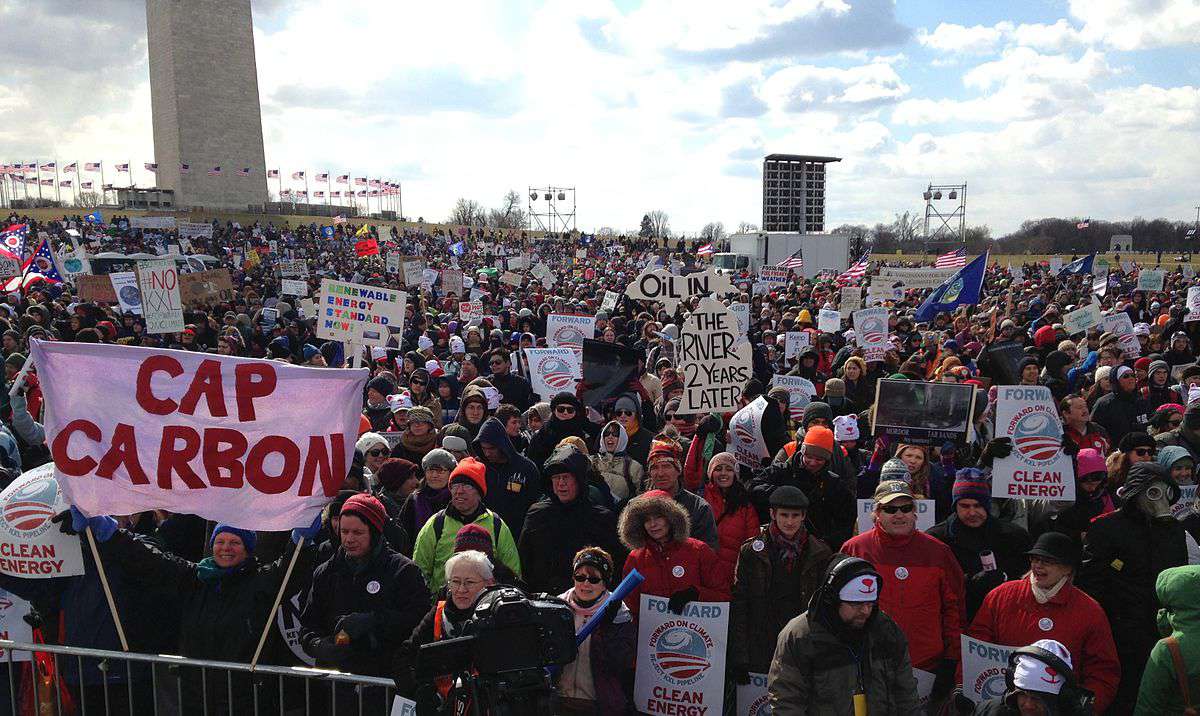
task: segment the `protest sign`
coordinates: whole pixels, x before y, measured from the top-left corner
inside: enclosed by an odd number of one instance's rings
[[[1193,286],[1188,288],[1186,303],[1189,312],[1185,315],[1184,320],[1186,322],[1200,321],[1200,286]]]
[[[896,302],[904,299],[904,287],[901,285],[890,285],[873,283],[868,286],[866,300],[867,305],[874,306],[890,301]]]
[[[500,278],[500,282],[509,285],[518,287],[522,285],[523,279],[520,275],[511,271],[505,271]]]
[[[879,270],[877,278],[882,279],[879,283],[891,286],[897,283],[902,283],[905,289],[916,289],[935,288],[939,286],[956,273],[959,269],[951,268],[944,269],[934,268],[894,268],[884,267]]]
[[[580,400],[586,405],[594,407],[604,401],[614,397],[625,391],[628,380],[633,376],[638,360],[644,356],[634,349],[617,342],[610,343],[596,340],[585,340],[582,355],[582,375],[587,388]]]
[[[176,219],[172,216],[147,216],[145,217],[130,217],[129,222],[130,228],[139,229],[172,229],[176,227]]]
[[[862,308],[862,292],[860,287],[856,286],[842,288],[840,292],[839,307],[839,312],[843,317],[848,318],[852,316],[853,312]]]
[[[284,259],[277,262],[281,277],[286,278],[294,278],[307,279],[309,275],[306,261],[302,259]]]
[[[828,309],[820,309],[818,316],[818,323],[817,327],[820,332],[833,334],[840,331],[841,321],[841,315],[839,311]]]
[[[1128,313],[1121,311],[1109,316],[1105,316],[1101,322],[1101,330],[1116,335],[1124,357],[1128,359],[1135,359],[1140,356],[1141,350],[1139,341],[1133,333],[1133,324]]]
[[[696,713],[720,713],[723,701],[729,606],[727,602],[691,602],[684,607],[683,614],[675,615],[668,608],[668,599],[642,593],[640,605],[635,685],[635,707],[639,712],[654,714],[678,713],[684,710]]]
[[[48,578],[81,575],[85,573],[79,537],[63,534],[51,520],[56,514],[69,509],[71,502],[65,497],[55,473],[53,463],[47,463],[21,474],[0,493],[0,508],[3,518],[0,522],[0,573],[23,578]],[[104,404],[103,396],[98,396],[98,402]]]
[[[786,285],[788,278],[791,269],[770,266],[762,266],[758,272],[758,281],[773,285]]]
[[[1062,268],[1063,264],[1063,259],[1059,256],[1052,256],[1049,261],[1049,270],[1052,275],[1057,275]]]
[[[571,348],[559,347],[557,348],[530,348],[524,349],[528,367],[531,387],[544,400],[549,401],[557,394],[565,391],[574,394],[576,384],[583,378],[580,357]]]
[[[424,261],[406,261],[402,264],[404,284],[409,287],[416,287],[421,285],[425,268]]]
[[[304,296],[308,294],[308,285],[306,281],[301,280],[283,279],[281,282],[281,293],[285,295]]]
[[[350,466],[360,418],[359,406],[367,372],[363,370],[334,370],[202,353],[111,345],[33,341],[32,351],[47,401],[46,440],[65,499],[87,515],[130,514],[159,509],[198,515],[206,519],[252,530],[285,530],[308,525],[338,491]]]
[[[1150,270],[1144,269],[1139,272],[1136,290],[1145,291],[1162,291],[1164,282],[1165,271],[1161,270]]]
[[[1015,647],[997,645],[972,638],[963,634],[961,640],[963,694],[976,704],[1003,696],[1007,690],[1006,677],[1009,656]]]
[[[76,276],[75,283],[80,299],[86,301],[93,301],[113,304],[118,303],[117,295],[112,281],[109,275],[85,275]]]
[[[735,318],[737,323],[739,337],[746,337],[749,331],[750,323],[750,303],[733,302],[728,307]]]
[[[682,276],[674,275],[665,269],[646,270],[633,280],[626,289],[626,295],[637,300],[662,302],[668,312],[673,312],[679,303],[692,297],[706,295],[714,295],[718,297],[735,292],[728,276],[717,272],[711,267],[705,271]]]
[[[772,710],[769,700],[767,685],[768,681],[767,674],[750,672],[748,684],[738,684],[736,688],[737,716],[770,716]]]
[[[506,262],[506,266],[509,271],[518,271],[528,268],[530,260],[528,256],[523,255],[521,256],[512,256],[507,258]]]
[[[555,276],[553,270],[548,267],[545,263],[537,263],[531,271],[532,274],[542,282],[544,287],[549,287],[555,284]]]
[[[695,309],[686,319],[675,347],[677,366],[684,383],[684,390],[678,410],[680,414],[706,413],[737,408],[742,389],[752,374],[752,349],[748,341],[739,341],[735,316],[727,308],[712,296],[700,300]]]
[[[400,272],[400,254],[396,252],[389,252],[387,255],[385,265],[385,269],[387,273],[396,274]]]
[[[21,262],[15,258],[8,256],[0,256],[0,277],[7,278],[15,276],[21,273]]]
[[[1062,452],[1063,430],[1050,389],[1044,386],[1002,386],[998,388],[996,414],[996,438],[1011,438],[1013,449],[1009,457],[996,459],[993,464],[992,496],[1009,499],[1041,499],[1075,503],[1075,482],[1072,458]]]
[[[174,260],[139,261],[137,274],[143,314],[147,333],[156,334],[183,331],[184,323],[178,271]]]
[[[856,311],[852,314],[856,344],[863,349],[865,361],[883,361],[886,351],[892,347],[888,340],[889,333],[888,316],[887,310],[883,308],[869,308]]]
[[[374,237],[366,237],[355,242],[354,248],[356,257],[361,258],[378,255],[380,252],[378,242]]]
[[[569,348],[578,356],[582,355],[583,341],[595,338],[595,316],[585,316],[569,314],[549,314],[546,319],[546,338],[547,346],[551,348]]]
[[[287,645],[294,656],[309,666],[314,666],[316,662],[314,657],[310,655],[304,650],[300,638],[301,626],[299,618],[301,611],[301,594],[297,593],[289,599],[281,600],[275,619],[277,629],[281,638]]]
[[[425,268],[422,272],[421,287],[427,290],[431,290],[434,284],[437,280],[439,276],[439,271],[435,269]]]
[[[318,315],[316,325],[316,333],[319,338],[366,345],[384,345],[391,332],[402,331],[408,294],[404,292],[340,281],[335,281],[327,278],[322,281],[317,303]]]
[[[969,441],[972,433],[971,422],[976,389],[972,385],[883,379],[877,382],[876,405],[873,430],[876,436],[885,435],[902,438],[903,442],[921,444],[940,444],[947,440]]]
[[[23,618],[31,613],[32,607],[30,603],[13,593],[0,589],[0,639],[23,643],[32,643],[33,639],[32,626]],[[0,660],[19,662],[32,660],[32,652],[17,650],[8,651],[0,648]]]
[[[936,501],[932,499],[919,499],[914,501],[916,505],[917,520],[916,529],[926,531],[936,525],[935,512]],[[857,532],[861,534],[872,530],[874,526],[874,499],[868,498],[866,499],[857,499],[858,514],[857,521]]]
[[[1101,270],[1097,269],[1097,273],[1093,276],[1092,293],[1099,298],[1103,298],[1107,292],[1109,277],[1109,273],[1107,269]]]
[[[418,712],[416,702],[399,695],[395,695],[389,712],[389,716],[417,716]]]
[[[1091,304],[1077,309],[1068,313],[1063,316],[1063,324],[1067,334],[1072,335],[1084,333],[1094,326],[1099,325],[1102,317],[1099,304]]]
[[[802,419],[805,408],[816,396],[816,388],[810,380],[799,376],[781,375],[772,376],[771,386],[785,388],[789,394],[789,411],[792,419],[798,422]]]
[[[141,297],[136,274],[132,270],[108,274],[111,283],[123,313],[142,314],[142,309]]]
[[[923,709],[927,709],[929,705],[929,701],[936,679],[936,675],[932,672],[927,671],[914,667],[912,670],[913,675],[917,682],[918,705]]]
[[[759,396],[734,414],[730,422],[729,432],[730,438],[729,448],[738,463],[755,470],[762,468],[762,461],[771,457],[761,430],[762,417],[769,404],[763,396]]]
[[[811,346],[811,337],[809,333],[801,331],[785,332],[785,359],[790,359],[799,355],[803,349]]]
[[[605,290],[601,306],[601,309],[605,311],[612,312],[616,307],[621,294],[610,290]]]
[[[442,292],[447,295],[452,294],[461,296],[463,292],[463,274],[461,270],[455,269],[445,269],[441,273]]]
[[[482,321],[484,308],[482,300],[472,300],[459,302],[459,316],[461,321],[465,321],[469,324],[477,324]]]
[[[212,238],[212,233],[213,229],[212,224],[203,222],[196,223],[194,222],[186,222],[180,221],[178,224],[178,235],[182,237],[199,237]]]
[[[1180,486],[1181,494],[1179,500],[1175,503],[1171,505],[1171,513],[1177,520],[1182,521],[1186,519],[1191,515],[1196,514],[1196,508],[1195,501],[1197,489],[1197,485],[1192,485]]]
[[[180,294],[185,305],[197,302],[206,302],[216,300],[226,301],[232,299],[233,291],[231,275],[228,269],[223,268],[180,274]]]
[[[587,248],[580,248],[575,250],[574,257],[578,259],[587,259]]]

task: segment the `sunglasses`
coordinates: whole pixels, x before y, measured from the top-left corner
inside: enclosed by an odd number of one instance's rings
[[[1141,447],[1133,450],[1133,453],[1138,456],[1144,457],[1145,456],[1152,456],[1155,454],[1155,450],[1151,448]]]
[[[880,509],[887,514],[895,514],[898,512],[905,514],[912,513],[915,509],[915,505],[911,504],[905,504],[907,505],[895,506],[882,506]]]
[[[373,449],[365,453],[369,456],[377,457],[382,456],[388,455],[389,451],[385,449]]]
[[[581,583],[586,582],[590,584],[599,584],[603,578],[590,576],[579,574],[573,576],[575,583]]]
[[[624,410],[617,410],[614,415],[621,416],[626,416],[631,417],[635,415],[634,411]]]
[[[410,380],[410,384],[413,385],[418,386],[422,386],[426,385],[426,381],[420,380]]]
[[[555,411],[557,413],[567,413],[572,414],[576,413],[576,409],[574,407],[565,405],[559,405],[561,406],[556,406]]]
[[[1105,475],[1101,473],[1095,473],[1097,474],[1092,474],[1081,476],[1080,479],[1081,482],[1099,482],[1105,480]]]
[[[693,423],[694,417],[690,415],[684,415],[670,414],[665,417],[669,420],[674,421],[678,420],[687,423]]]
[[[1172,427],[1179,427],[1182,423],[1182,419],[1177,419],[1179,420],[1172,420],[1168,421],[1169,425]]]

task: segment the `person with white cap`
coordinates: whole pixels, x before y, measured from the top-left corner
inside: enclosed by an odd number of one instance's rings
[[[822,583],[810,599],[808,611],[792,619],[780,632],[768,675],[768,698],[773,716],[792,716],[810,713],[916,715],[925,713],[919,702],[905,635],[891,618],[877,606],[884,581],[869,561],[837,554],[829,566]]]
[[[1060,643],[1050,639],[1041,639],[1028,646],[1014,650],[1009,657],[1005,693],[978,705],[973,713],[977,716],[1088,716],[1093,713],[1093,698],[1090,692],[1078,685],[1073,672],[1071,653]]]
[[[1119,366],[1113,370],[1112,392],[1101,397],[1096,403],[1092,412],[1092,419],[1106,431],[1112,444],[1118,444],[1127,432],[1140,430],[1144,431],[1148,425],[1151,413],[1145,400],[1138,395],[1136,374],[1133,369],[1126,366]]]
[[[842,449],[848,468],[847,475],[857,476],[862,470],[865,454],[859,445],[861,438],[861,432],[857,415],[841,415],[833,419],[833,429],[836,444]]]

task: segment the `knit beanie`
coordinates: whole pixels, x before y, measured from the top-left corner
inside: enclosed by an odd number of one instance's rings
[[[1082,476],[1095,473],[1107,473],[1107,467],[1105,459],[1098,451],[1093,448],[1080,449],[1076,456],[1078,476]]]
[[[247,553],[252,554],[256,546],[257,539],[257,535],[255,531],[238,528],[224,523],[219,523],[215,527],[210,538],[210,549],[215,542],[216,536],[223,532],[232,534],[240,538]]]
[[[473,457],[467,457],[456,465],[450,476],[449,485],[464,484],[474,487],[479,493],[481,497],[485,497],[487,493],[486,473],[487,467]]]
[[[377,533],[382,533],[387,517],[386,510],[380,500],[374,496],[364,493],[358,493],[349,498],[342,507],[340,516],[344,517],[348,514],[352,514],[365,522]]]
[[[722,465],[727,465],[734,469],[736,475],[737,469],[736,459],[733,454],[728,452],[720,452],[713,455],[708,464],[707,474],[711,478],[715,467]]]
[[[805,456],[816,457],[827,461],[831,459],[835,441],[833,431],[823,426],[817,425],[808,429],[805,435],[802,449]]]
[[[380,434],[372,431],[363,434],[356,442],[355,449],[364,455],[369,451],[376,447],[382,447],[390,451],[390,446],[387,440]]]
[[[860,440],[861,435],[857,417],[853,415],[845,415],[836,417],[833,422],[835,439],[839,442],[847,442]]]
[[[373,378],[367,383],[367,388],[372,389],[384,396],[392,395],[395,391],[395,383],[384,376],[380,375]]]
[[[676,443],[656,440],[653,443],[649,453],[646,465],[648,469],[652,465],[657,461],[668,461],[672,463],[677,470],[682,470],[679,455],[679,449]]]
[[[432,468],[441,468],[451,471],[457,466],[457,459],[448,451],[442,448],[436,448],[431,450],[422,458],[421,467],[423,471],[427,471]]]
[[[952,489],[952,505],[956,506],[958,501],[965,498],[977,500],[985,510],[990,509],[991,486],[984,478],[982,471],[975,468],[965,468],[958,471]]]
[[[827,403],[819,401],[815,401],[809,403],[805,408],[802,421],[802,425],[807,428],[810,422],[815,419],[822,418],[828,421],[832,422],[833,416],[832,408]]]
[[[892,480],[909,481],[909,472],[906,464],[900,458],[891,458],[884,463],[880,471],[880,482]]]
[[[386,489],[394,491],[399,490],[403,483],[412,477],[417,467],[413,462],[402,458],[387,458],[375,473],[375,476]]]
[[[494,548],[492,537],[488,530],[478,524],[472,523],[461,527],[456,534],[454,542],[454,553],[474,550],[492,557]]]
[[[408,414],[409,422],[425,423],[430,425],[434,425],[434,418],[432,410],[422,405],[411,409]]]
[[[825,383],[825,397],[844,397],[846,393],[846,389],[844,381],[838,378],[829,378]]]

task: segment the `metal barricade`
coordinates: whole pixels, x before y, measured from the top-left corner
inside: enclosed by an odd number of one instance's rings
[[[300,716],[335,714],[375,716],[390,714],[396,686],[391,679],[356,675],[316,668],[258,665],[252,672],[248,664],[46,644],[33,644],[0,639],[5,655],[0,664],[7,667],[7,675],[0,675],[0,691],[6,679],[9,694],[0,700],[0,716],[91,716],[95,715],[130,716],[189,714],[238,714]],[[47,666],[52,665],[53,675],[42,674],[37,654]],[[32,655],[30,661],[15,661],[13,652]]]

